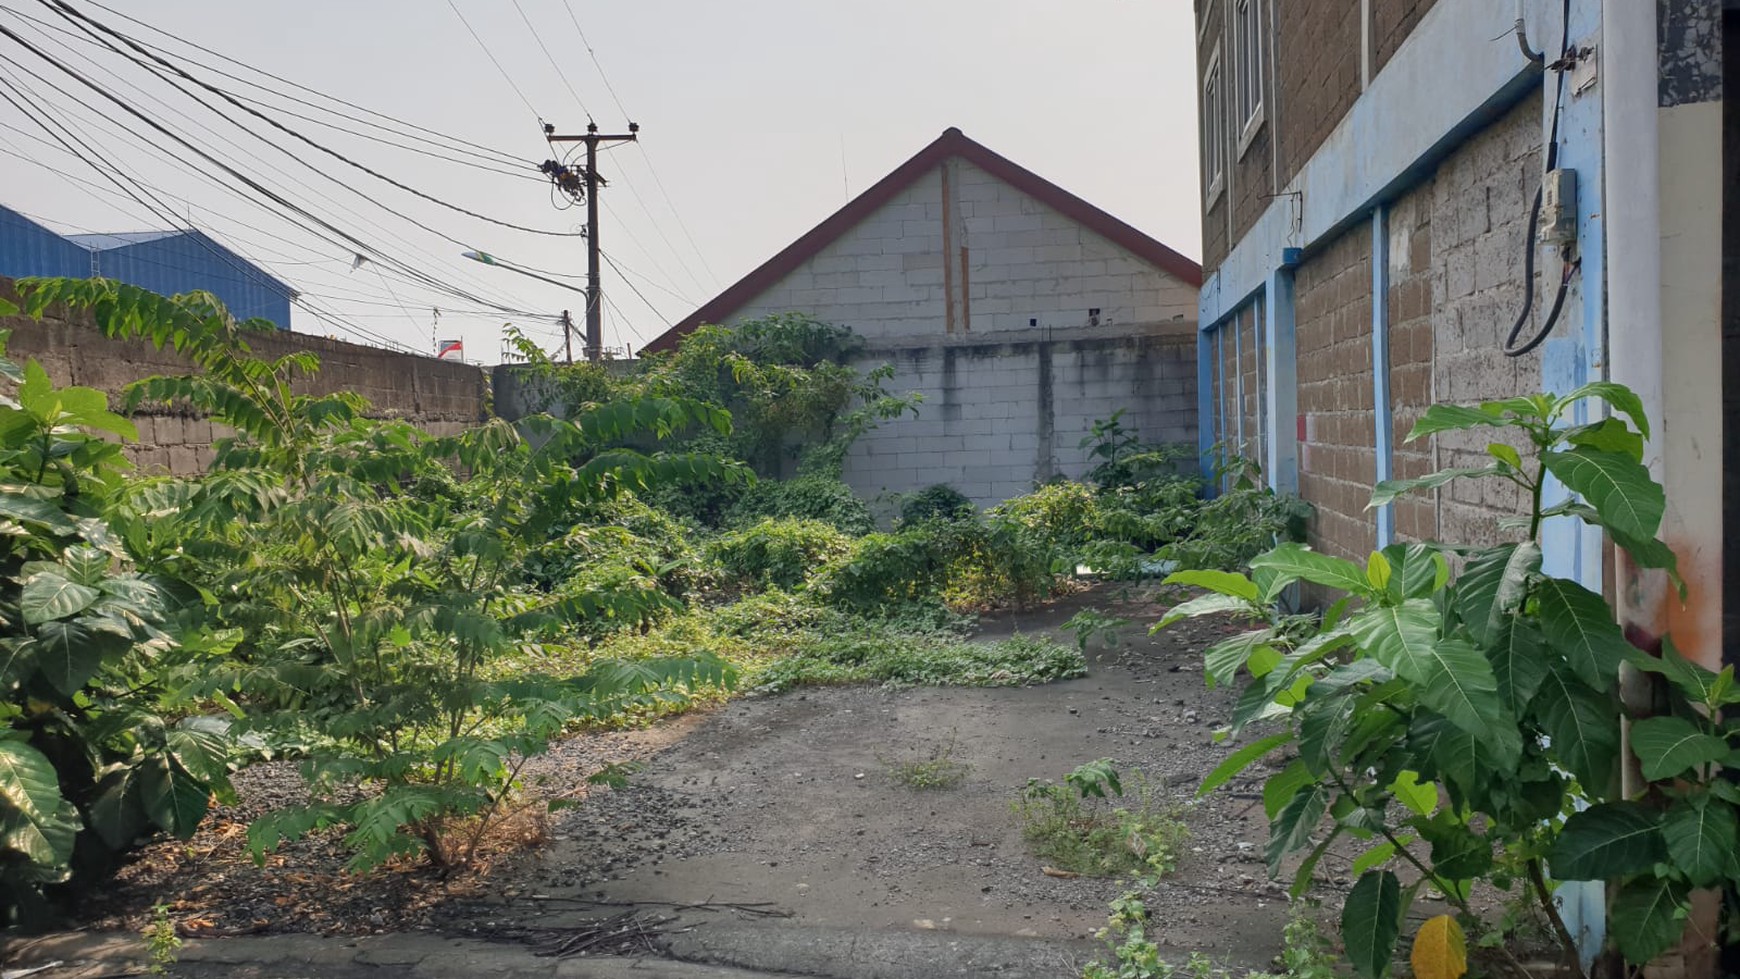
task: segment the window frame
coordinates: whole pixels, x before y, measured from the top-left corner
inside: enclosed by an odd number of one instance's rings
[[[1225,188],[1228,163],[1226,151],[1227,145],[1226,78],[1221,59],[1221,47],[1217,40],[1206,62],[1201,81],[1202,107],[1201,134],[1202,153],[1203,209],[1205,214],[1214,207]]]
[[[1227,10],[1232,22],[1234,75],[1234,87],[1232,105],[1239,130],[1236,153],[1241,160],[1265,120],[1265,110],[1263,66],[1262,0],[1228,0]]]

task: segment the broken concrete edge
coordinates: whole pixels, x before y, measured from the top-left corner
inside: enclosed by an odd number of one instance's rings
[[[507,979],[613,979],[627,974],[648,979],[764,979],[766,974],[725,967],[652,958],[604,956],[562,959],[539,956],[523,947],[427,934],[400,933],[377,936],[342,937],[296,934],[187,940],[179,951],[176,964],[188,967],[250,967],[250,975],[292,974],[313,967],[323,975],[345,976],[354,968],[372,975],[464,979],[484,975]],[[98,965],[107,976],[121,969],[144,972],[148,955],[142,938],[130,932],[74,932],[0,942],[0,961],[15,969],[59,961],[63,965],[43,973],[44,978],[80,974],[77,970]]]

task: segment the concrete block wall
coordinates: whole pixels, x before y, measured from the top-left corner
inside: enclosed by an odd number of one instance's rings
[[[896,367],[892,388],[924,395],[918,416],[888,422],[861,438],[845,461],[844,477],[865,498],[915,491],[937,483],[949,484],[984,506],[1024,493],[1053,476],[1080,477],[1089,466],[1087,452],[1079,446],[1094,422],[1124,408],[1123,423],[1148,441],[1195,443],[1195,336],[1184,330],[1162,335],[917,346],[890,351],[857,365],[868,368],[885,361]]]
[[[1304,439],[1299,448],[1299,494],[1316,508],[1307,537],[1312,546],[1326,553],[1362,561],[1376,543],[1375,526],[1366,510],[1376,478],[1373,375],[1371,336],[1371,230],[1369,224],[1356,225],[1303,263],[1297,273],[1296,341],[1298,409],[1304,420]]]
[[[956,158],[943,168],[932,171],[732,316],[732,322],[783,312],[806,312],[856,330],[874,348],[892,348],[912,339],[1089,327],[1091,309],[1099,309],[1097,325],[1136,328],[1195,321],[1196,290],[974,165]]]
[[[454,434],[478,424],[488,416],[489,389],[484,372],[478,367],[285,331],[251,335],[248,342],[256,355],[270,360],[303,350],[315,354],[323,365],[317,373],[297,379],[293,387],[298,393],[319,395],[345,391],[357,392],[372,404],[372,416],[408,420],[434,435]],[[117,398],[128,383],[151,376],[192,373],[194,366],[172,350],[159,350],[142,341],[113,341],[102,336],[86,312],[55,308],[38,321],[22,316],[0,318],[0,329],[11,330],[7,356],[16,361],[37,360],[57,384],[93,387]],[[213,458],[213,442],[234,433],[208,419],[154,410],[134,417],[141,439],[127,448],[130,456],[142,469],[186,476],[203,472]],[[18,300],[10,280],[0,277],[0,298]]]
[[[1433,438],[1405,442],[1406,437],[1425,410],[1435,402],[1433,292],[1434,268],[1432,244],[1433,193],[1429,183],[1395,202],[1389,209],[1389,286],[1386,298],[1389,327],[1389,411],[1392,436],[1391,473],[1397,479],[1420,478],[1439,469]],[[1437,492],[1406,495],[1395,503],[1395,529],[1399,538],[1418,541],[1439,539]]]

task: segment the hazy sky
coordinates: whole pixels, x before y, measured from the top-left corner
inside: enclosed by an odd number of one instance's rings
[[[99,21],[165,48],[188,72],[226,88],[352,128],[363,128],[214,75],[217,68],[318,103],[322,100],[180,44],[183,40],[401,120],[537,164],[551,156],[538,128],[540,116],[567,132],[583,129],[587,109],[607,132],[638,121],[644,145],[606,153],[602,242],[645,300],[606,267],[606,345],[640,345],[786,245],[951,126],[1194,257],[1199,254],[1192,15],[1188,0],[451,0],[380,0],[103,0],[111,8],[168,33],[165,38],[85,0],[70,1]],[[531,235],[479,221],[420,199],[283,136],[273,138],[313,168],[234,126],[113,53],[26,20],[26,15],[69,27],[38,0],[2,0],[0,21],[154,118],[387,256],[504,306],[541,313],[584,309],[582,295],[460,259],[456,240],[533,268],[584,275],[582,240]],[[427,349],[435,337],[464,339],[468,360],[497,361],[503,317],[438,292],[377,261],[353,270],[353,252],[287,222],[278,205],[196,174],[191,153],[176,162],[102,118],[125,114],[12,42],[0,36],[0,92],[21,85],[90,141],[103,163],[159,192],[180,214],[293,283],[337,324],[297,311],[295,329]],[[21,112],[0,101],[0,201],[64,231],[145,229],[165,223],[47,139]],[[267,110],[286,125],[418,190],[515,225],[577,231],[585,211],[555,209],[548,186],[401,150]],[[103,111],[80,105],[19,71],[34,71]],[[556,327],[528,321],[528,332],[554,348]],[[602,78],[576,31],[577,20],[605,73]],[[225,108],[262,132],[265,124]]]

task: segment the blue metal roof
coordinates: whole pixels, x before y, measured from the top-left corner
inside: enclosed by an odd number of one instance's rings
[[[205,289],[218,297],[238,319],[262,318],[288,330],[294,288],[198,230],[147,231],[111,234],[62,235],[0,204],[0,275],[12,277],[36,276],[105,277],[169,295]]]

